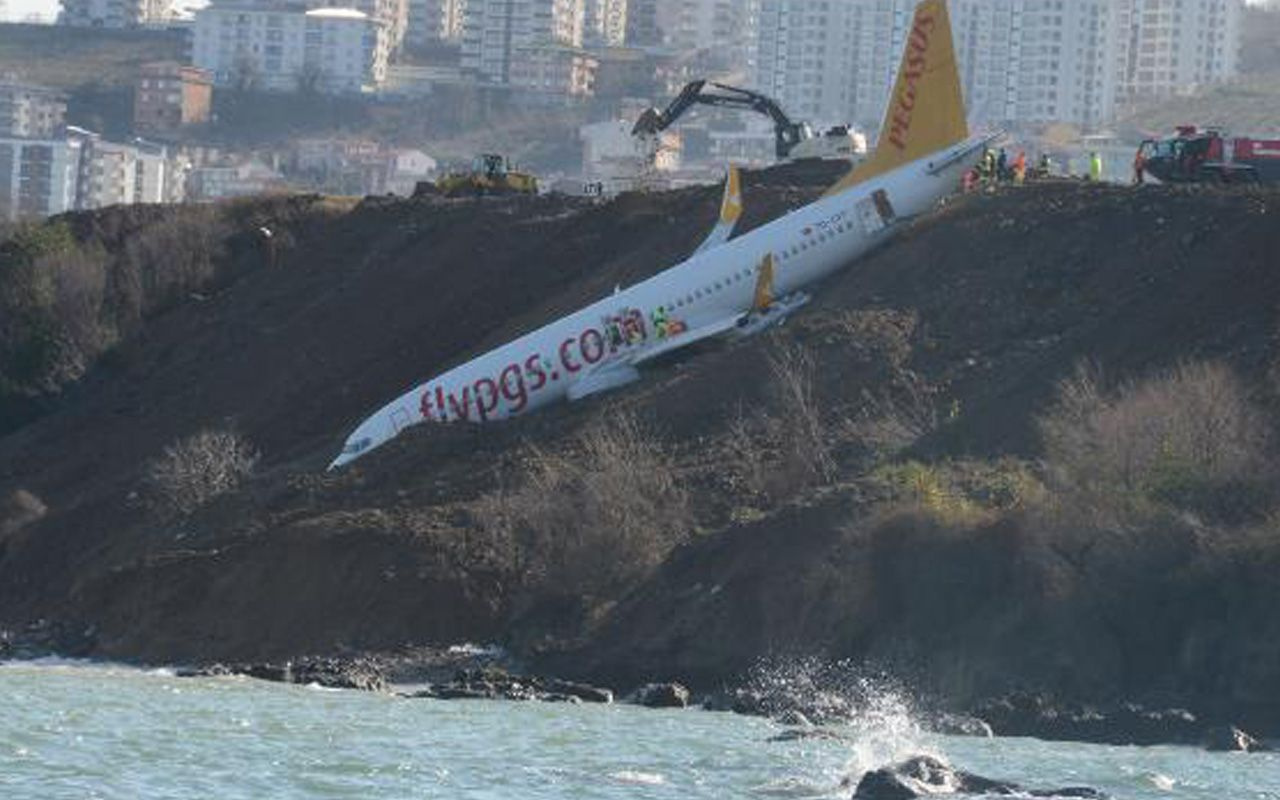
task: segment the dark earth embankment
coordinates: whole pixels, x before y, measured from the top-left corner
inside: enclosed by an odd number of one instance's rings
[[[763,655],[807,654],[869,661],[960,707],[1016,689],[1045,690],[1067,700],[1140,700],[1280,729],[1280,535],[1267,491],[1228,513],[1164,482],[1106,502],[1062,490],[1039,420],[1082,358],[1099,363],[1114,388],[1190,361],[1225,365],[1268,425],[1274,420],[1280,195],[1245,191],[1134,190],[1060,183],[967,197],[917,223],[899,240],[817,289],[818,300],[779,332],[665,362],[623,393],[496,426],[416,429],[338,476],[321,472],[354,423],[401,389],[546,320],[664,268],[692,250],[716,215],[716,188],[620,198],[602,205],[556,198],[473,201],[370,201],[348,212],[318,199],[243,205],[224,222],[226,243],[201,281],[123,328],[77,380],[31,387],[52,410],[0,439],[0,496],[29,491],[0,517],[0,627],[54,619],[69,647],[95,656],[160,661],[254,660],[460,641],[499,641],[544,670],[621,685],[677,677],[707,689],[740,675]],[[509,510],[546,454],[592,455],[592,430],[634,413],[674,484],[661,490],[682,513],[645,512],[664,535],[594,543],[576,529],[578,547],[551,564],[533,514]],[[207,428],[236,430],[262,454],[249,481],[190,514],[160,516],[147,504],[146,466],[176,440]],[[747,181],[751,225],[812,198],[831,176],[772,170]],[[634,567],[605,582],[584,551],[638,554]],[[813,364],[792,396],[779,363],[802,353]],[[812,426],[793,430],[787,397],[800,397]],[[826,457],[812,462],[793,444],[812,433]],[[92,218],[70,221],[80,246],[96,235]],[[274,254],[249,234],[263,224],[279,236]]]

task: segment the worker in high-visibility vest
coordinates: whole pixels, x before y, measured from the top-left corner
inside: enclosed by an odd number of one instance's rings
[[[1091,180],[1095,182],[1101,182],[1103,174],[1103,163],[1101,155],[1097,151],[1093,151],[1090,155],[1089,169],[1090,169],[1089,175]]]

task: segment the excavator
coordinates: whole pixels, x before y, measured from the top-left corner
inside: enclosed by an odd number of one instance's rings
[[[775,101],[761,93],[704,80],[696,80],[689,83],[665,109],[650,108],[643,112],[633,127],[632,136],[649,141],[672,125],[691,107],[698,104],[710,106],[749,110],[769,116],[774,124],[776,156],[780,161],[810,159],[854,159],[863,149],[847,126],[836,126],[818,135],[807,123],[792,121]]]

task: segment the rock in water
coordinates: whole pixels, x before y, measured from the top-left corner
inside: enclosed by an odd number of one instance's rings
[[[684,708],[688,705],[690,694],[688,689],[679,683],[659,683],[645,685],[636,691],[630,698],[632,703],[651,708]]]
[[[1260,741],[1237,727],[1228,725],[1215,727],[1208,730],[1205,735],[1203,744],[1206,749],[1213,752],[1260,752],[1267,749]]]
[[[1086,787],[1074,787],[1052,790],[1027,790],[1015,783],[994,780],[955,769],[941,760],[930,756],[917,756],[895,765],[868,772],[860,779],[852,800],[910,800],[921,797],[953,794],[964,795],[1020,795],[1047,798],[1054,797],[1096,800],[1107,797],[1102,792]]]

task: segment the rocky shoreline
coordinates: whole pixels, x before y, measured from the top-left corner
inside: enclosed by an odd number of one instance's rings
[[[770,718],[785,729],[771,741],[843,737],[834,727],[853,719],[860,712],[856,701],[837,692],[754,688],[743,686],[696,693],[678,681],[652,682],[622,691],[585,682],[533,674],[522,669],[500,648],[459,647],[416,648],[399,653],[301,657],[290,661],[208,664],[176,668],[178,678],[239,676],[272,682],[394,694],[409,699],[518,701],[561,703],[624,703],[651,708],[689,708]],[[1084,705],[1059,702],[1047,694],[1015,692],[963,710],[917,710],[911,715],[923,731],[944,735],[1018,737],[1113,745],[1182,745],[1217,751],[1262,752],[1270,749],[1264,741],[1228,719],[1201,718],[1184,708],[1151,708],[1138,703]],[[0,629],[0,660],[30,660],[46,657],[91,658],[93,631],[41,620],[16,631]]]

